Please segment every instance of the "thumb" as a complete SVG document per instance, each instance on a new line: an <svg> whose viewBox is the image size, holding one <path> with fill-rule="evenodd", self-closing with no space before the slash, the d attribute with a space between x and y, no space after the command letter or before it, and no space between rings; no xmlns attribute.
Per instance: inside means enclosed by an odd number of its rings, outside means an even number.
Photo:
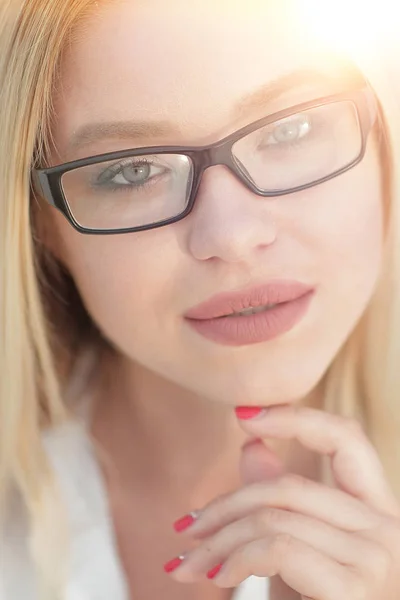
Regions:
<svg viewBox="0 0 400 600"><path fill-rule="evenodd" d="M245 485L262 481L271 480L283 475L286 470L283 461L260 439L252 439L243 446L240 461L240 471L242 480ZM270 591L271 597L282 598L289 600L300 600L299 594L285 583L280 576L275 576L270 579ZM312 600L314 599L302 597L302 600Z"/></svg>
<svg viewBox="0 0 400 600"><path fill-rule="evenodd" d="M239 465L241 478L244 484L248 484L255 483L260 481L273 479L279 477L286 471L282 460L260 439L252 439L243 446Z"/></svg>

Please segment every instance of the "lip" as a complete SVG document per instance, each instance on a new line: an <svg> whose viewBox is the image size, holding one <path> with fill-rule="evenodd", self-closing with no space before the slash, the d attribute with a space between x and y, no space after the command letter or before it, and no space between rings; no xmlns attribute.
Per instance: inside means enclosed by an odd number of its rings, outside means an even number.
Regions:
<svg viewBox="0 0 400 600"><path fill-rule="evenodd" d="M263 285L238 291L219 294L187 311L184 316L187 322L197 333L210 340L223 345L234 346L239 346L259 343L273 339L291 330L305 316L315 292L315 287L296 281L276 280ZM267 305L276 305L275 307L259 313L246 316L234 316L235 313L251 308L256 308Z"/></svg>
<svg viewBox="0 0 400 600"><path fill-rule="evenodd" d="M282 280L275 280L262 285L242 290L231 292L224 292L214 296L202 303L192 308L185 313L186 319L201 320L208 320L230 315L251 308L255 308L266 305L278 304L295 300L314 290L312 286L296 281Z"/></svg>

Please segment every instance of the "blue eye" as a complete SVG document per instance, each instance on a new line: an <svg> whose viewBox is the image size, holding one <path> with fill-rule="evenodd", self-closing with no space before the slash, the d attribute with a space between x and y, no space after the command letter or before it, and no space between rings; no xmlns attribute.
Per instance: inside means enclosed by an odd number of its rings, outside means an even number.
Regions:
<svg viewBox="0 0 400 600"><path fill-rule="evenodd" d="M151 180L164 172L166 168L154 164L147 159L140 158L136 160L130 159L127 161L113 165L101 174L96 180L95 185L101 187L111 186L126 187L140 187L150 182Z"/></svg>
<svg viewBox="0 0 400 600"><path fill-rule="evenodd" d="M275 124L268 131L269 134L266 141L265 145L288 144L298 141L311 133L312 129L311 120L305 115L295 115Z"/></svg>

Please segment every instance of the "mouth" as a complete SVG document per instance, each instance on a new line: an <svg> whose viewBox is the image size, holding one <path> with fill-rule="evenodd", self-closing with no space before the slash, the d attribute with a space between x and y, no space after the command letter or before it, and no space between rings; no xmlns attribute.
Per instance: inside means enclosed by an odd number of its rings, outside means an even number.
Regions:
<svg viewBox="0 0 400 600"><path fill-rule="evenodd" d="M257 307L252 307L238 312L234 312L220 317L217 317L218 319L236 317L241 317L239 316L246 317L252 315L258 314L275 308L279 304L272 304L270 305L264 305Z"/></svg>
<svg viewBox="0 0 400 600"><path fill-rule="evenodd" d="M188 311L185 315L186 322L198 333L209 340L225 345L239 346L264 342L275 338L291 330L305 316L315 291L314 287L295 281L281 280L270 282L265 285L230 293L225 293L217 295Z"/></svg>

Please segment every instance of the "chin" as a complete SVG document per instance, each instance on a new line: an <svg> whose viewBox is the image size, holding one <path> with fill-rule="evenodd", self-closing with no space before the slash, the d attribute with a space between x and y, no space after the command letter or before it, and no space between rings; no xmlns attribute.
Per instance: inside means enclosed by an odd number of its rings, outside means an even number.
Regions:
<svg viewBox="0 0 400 600"><path fill-rule="evenodd" d="M240 374L236 373L233 381L221 383L212 390L211 397L214 401L232 406L246 405L247 406L268 406L284 404L295 404L300 402L314 390L326 370L309 373L300 370L284 377L277 377L276 374L269 377L267 373L263 376L249 380L245 378L241 379Z"/></svg>

